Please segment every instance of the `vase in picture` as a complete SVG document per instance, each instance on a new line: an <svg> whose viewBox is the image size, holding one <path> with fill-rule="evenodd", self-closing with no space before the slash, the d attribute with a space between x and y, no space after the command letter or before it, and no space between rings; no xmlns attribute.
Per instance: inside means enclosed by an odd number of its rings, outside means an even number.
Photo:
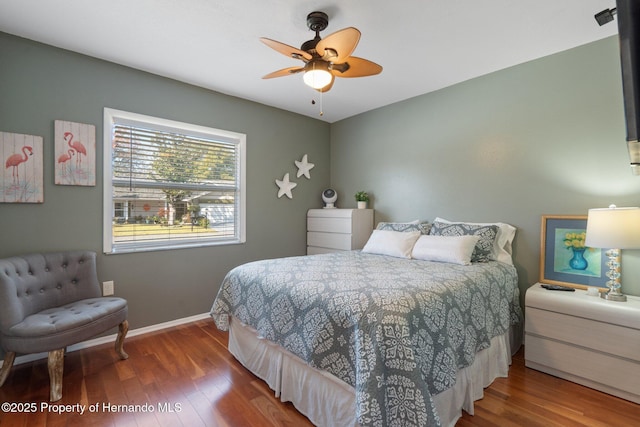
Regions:
<svg viewBox="0 0 640 427"><path fill-rule="evenodd" d="M572 269L577 270L585 270L588 266L588 261L584 257L584 253L586 248L572 248L573 254L572 258L569 260L569 264Z"/></svg>
<svg viewBox="0 0 640 427"><path fill-rule="evenodd" d="M357 201L357 208L360 209L366 209L367 207L367 202L365 201Z"/></svg>

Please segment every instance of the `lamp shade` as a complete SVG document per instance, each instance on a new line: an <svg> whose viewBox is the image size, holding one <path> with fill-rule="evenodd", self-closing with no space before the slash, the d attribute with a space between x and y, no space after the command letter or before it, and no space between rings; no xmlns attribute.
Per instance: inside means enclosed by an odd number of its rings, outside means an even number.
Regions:
<svg viewBox="0 0 640 427"><path fill-rule="evenodd" d="M315 89L320 89L328 85L334 76L328 71L329 65L326 61L318 60L311 61L304 67L305 71L303 77L304 83Z"/></svg>
<svg viewBox="0 0 640 427"><path fill-rule="evenodd" d="M304 73L303 79L306 84L311 87L315 89L320 89L328 85L331 81L332 75L328 71L322 70L311 70Z"/></svg>
<svg viewBox="0 0 640 427"><path fill-rule="evenodd" d="M585 245L590 247L599 248L632 249L636 249L640 248L640 208L636 207L616 207L613 205L608 208L603 208L589 209L587 223Z"/></svg>

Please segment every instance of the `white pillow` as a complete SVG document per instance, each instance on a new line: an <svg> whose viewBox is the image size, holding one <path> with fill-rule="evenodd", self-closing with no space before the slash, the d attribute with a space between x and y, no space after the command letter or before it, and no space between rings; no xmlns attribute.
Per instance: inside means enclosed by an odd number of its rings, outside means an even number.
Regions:
<svg viewBox="0 0 640 427"><path fill-rule="evenodd" d="M478 235L453 236L444 236L422 235L415 244L412 251L412 258L423 260L444 262L465 265L471 264L471 257L476 244L480 238Z"/></svg>
<svg viewBox="0 0 640 427"><path fill-rule="evenodd" d="M372 234L362 250L362 252L376 254L386 255L404 258L411 258L411 251L416 241L421 234L419 231L404 232L385 230L373 230Z"/></svg>
<svg viewBox="0 0 640 427"><path fill-rule="evenodd" d="M474 223L459 221L452 221L438 217L433 222L437 221L447 223L464 223L474 225L486 226L489 225L496 225L499 229L494 243L493 254L495 259L502 262L513 265L512 254L512 242L515 236L516 228L509 224L500 222L492 223Z"/></svg>

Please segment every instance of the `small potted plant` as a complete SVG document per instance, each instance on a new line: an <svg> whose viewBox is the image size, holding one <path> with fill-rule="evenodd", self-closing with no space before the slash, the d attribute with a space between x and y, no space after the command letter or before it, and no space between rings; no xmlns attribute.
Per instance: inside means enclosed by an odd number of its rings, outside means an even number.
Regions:
<svg viewBox="0 0 640 427"><path fill-rule="evenodd" d="M367 192L363 191L359 191L355 194L355 198L357 202L357 205L358 209L366 209L367 207L367 203L369 200L369 196Z"/></svg>

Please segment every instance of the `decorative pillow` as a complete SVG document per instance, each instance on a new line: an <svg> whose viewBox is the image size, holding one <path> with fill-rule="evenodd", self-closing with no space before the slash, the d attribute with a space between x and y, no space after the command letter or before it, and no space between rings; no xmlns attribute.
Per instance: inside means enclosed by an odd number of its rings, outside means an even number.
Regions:
<svg viewBox="0 0 640 427"><path fill-rule="evenodd" d="M434 221L429 235L440 236L455 236L474 235L479 236L479 240L476 244L471 259L472 262L486 262L494 259L493 252L494 242L497 236L498 228L496 225L475 225L464 223L450 223Z"/></svg>
<svg viewBox="0 0 640 427"><path fill-rule="evenodd" d="M471 257L476 245L481 238L476 235L454 236L446 236L424 235L419 237L414 246L412 252L412 258L416 259L452 263L463 265L469 265L471 262Z"/></svg>
<svg viewBox="0 0 640 427"><path fill-rule="evenodd" d="M416 241L420 236L420 231L414 231L402 232L386 230L373 230L372 234L362 250L362 252L405 258L411 258L411 251Z"/></svg>
<svg viewBox="0 0 640 427"><path fill-rule="evenodd" d="M510 224L499 222L494 223L466 223L472 225L495 225L499 227L498 234L494 243L494 248L493 259L513 265L512 252L512 243L516 233L516 228ZM450 223L454 223L457 221L452 221L442 218L437 217L435 221Z"/></svg>
<svg viewBox="0 0 640 427"><path fill-rule="evenodd" d="M429 222L416 220L411 222L379 222L376 228L378 230L383 230L403 232L414 231L420 231L424 235L430 234L429 233L431 226Z"/></svg>

